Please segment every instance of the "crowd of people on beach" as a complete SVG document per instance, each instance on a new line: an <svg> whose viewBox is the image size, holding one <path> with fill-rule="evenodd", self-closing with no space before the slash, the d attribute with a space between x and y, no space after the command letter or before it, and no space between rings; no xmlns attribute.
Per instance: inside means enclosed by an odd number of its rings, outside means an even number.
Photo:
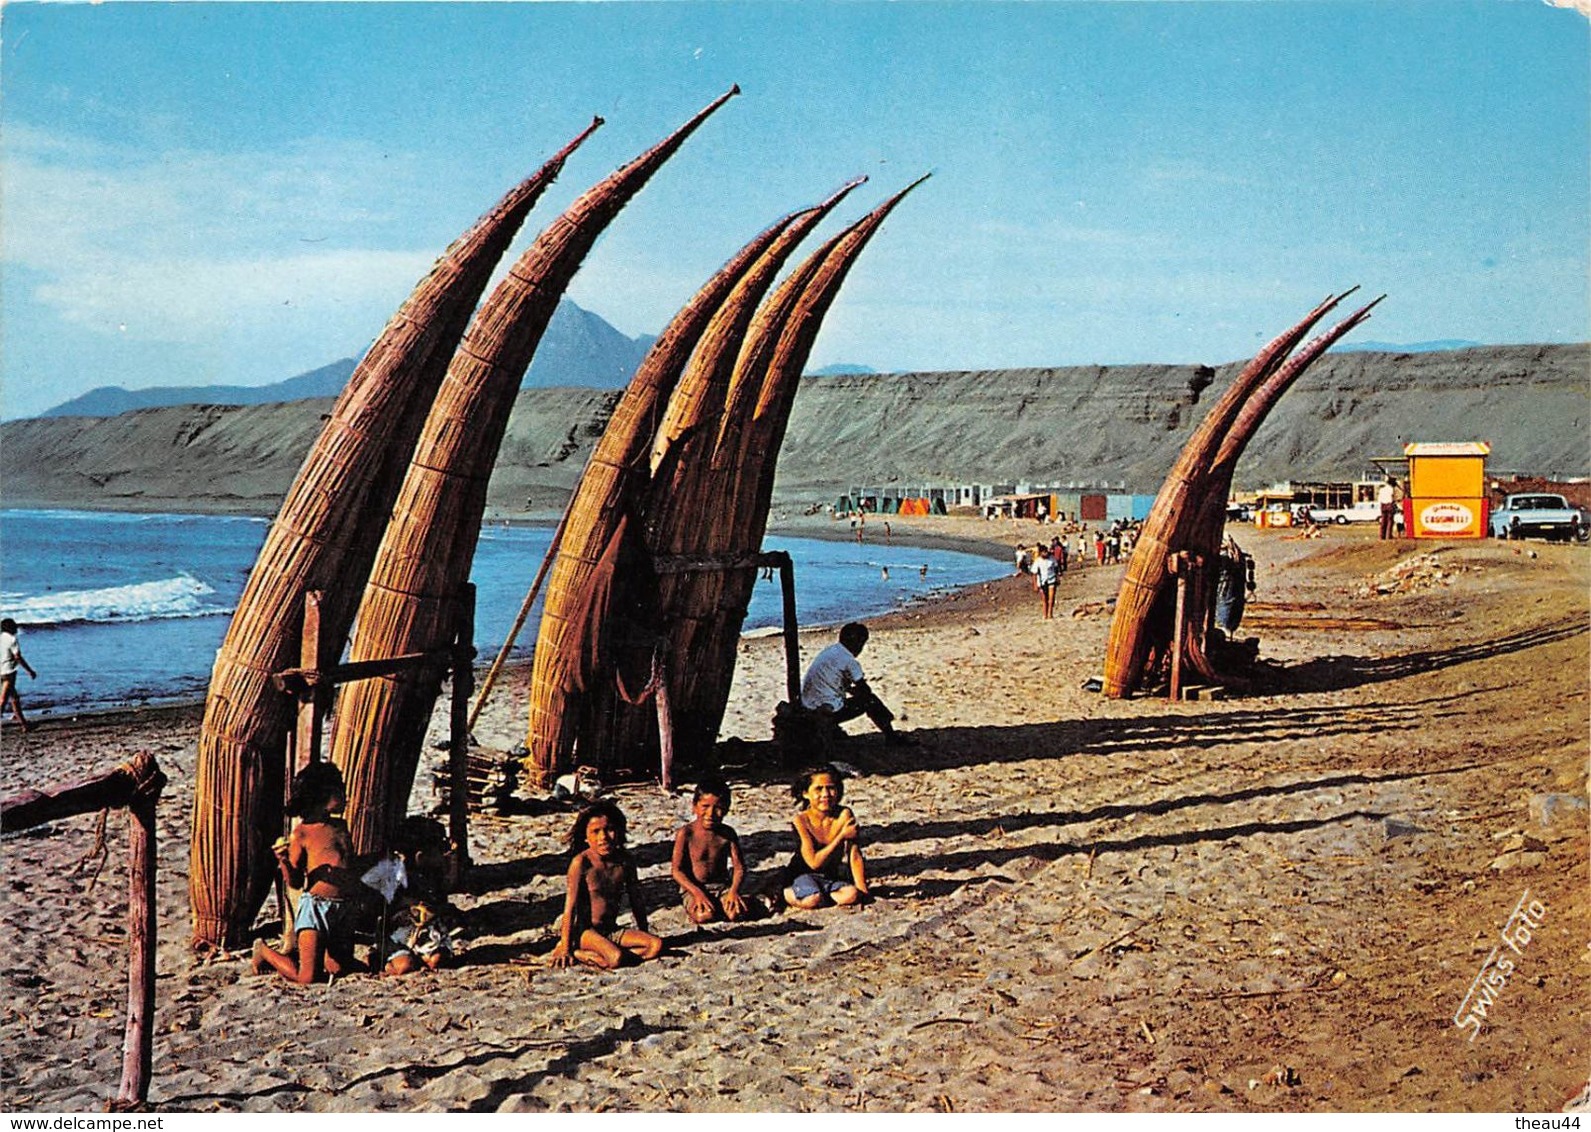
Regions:
<svg viewBox="0 0 1591 1132"><path fill-rule="evenodd" d="M1040 594L1042 619L1053 619L1055 594L1060 576L1065 574L1071 564L1080 570L1092 561L1099 566L1117 564L1130 555L1142 525L1141 520L1130 521L1116 520L1108 526L1090 530L1087 524L1067 524L1064 532L1053 535L1048 543L1017 543L1014 556L1016 574L1032 576L1034 588Z"/></svg>
<svg viewBox="0 0 1591 1132"><path fill-rule="evenodd" d="M369 965L355 957L355 939L383 879L357 861L342 811L347 799L342 773L333 763L315 763L296 777L289 809L299 819L291 833L274 846L284 884L300 890L288 947L278 949L262 940L255 942L250 962L255 974L274 972L299 985L375 968L393 976L445 966L455 959L461 914L446 899L457 878L456 853L439 823L422 817L409 818L394 850L400 884L385 896L399 925L376 944ZM851 808L843 804L845 775L833 764L818 764L800 771L790 791L799 808L792 820L793 854L762 893L747 891L748 871L736 831L724 821L733 800L730 786L719 777L704 778L693 791L690 818L674 834L669 874L678 889L685 917L693 925L743 922L785 910L857 905L871 899L858 822ZM667 941L649 930L649 909L627 841L628 820L616 801L600 797L580 807L565 840L570 854L558 939L547 960L553 969L579 964L607 971L653 959L664 951ZM633 927L618 922L627 902Z"/></svg>
<svg viewBox="0 0 1591 1132"><path fill-rule="evenodd" d="M299 985L378 966L388 976L441 967L454 959L460 916L446 896L459 880L458 854L440 823L422 816L405 819L390 854L373 866L357 860L343 811L347 800L342 772L332 763L316 762L296 776L288 808L297 825L274 846L283 888L301 893L282 949L257 941L250 962L255 973L275 972ZM693 793L690 818L674 835L669 869L688 921L695 926L757 918L785 910L857 905L871 899L859 825L844 797L844 773L830 762L811 764L794 779L793 855L761 893L748 891L746 862L735 830L724 822L732 803L730 786L720 777L703 778ZM557 942L547 960L554 969L580 964L605 971L655 958L665 949L666 941L649 930L649 911L627 843L628 818L613 800L572 795L584 801L565 839L570 856ZM869 687L858 658L869 638L867 626L853 621L812 661L802 683L800 708L823 734L833 735L845 721L866 715L890 746L916 742L893 727L894 714ZM400 926L378 938L373 964L362 964L354 956L355 932L372 902L371 891L379 891ZM627 902L634 926L620 926L619 915Z"/></svg>

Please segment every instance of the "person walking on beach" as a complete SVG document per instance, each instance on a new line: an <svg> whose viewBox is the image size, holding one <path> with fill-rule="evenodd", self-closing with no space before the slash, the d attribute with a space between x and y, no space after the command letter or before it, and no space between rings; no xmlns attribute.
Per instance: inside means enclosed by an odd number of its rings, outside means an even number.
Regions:
<svg viewBox="0 0 1591 1132"><path fill-rule="evenodd" d="M36 672L24 657L20 649L17 623L11 618L0 619L0 716L9 706L25 733L31 730L31 725L25 718L19 693L16 687L17 673L19 668L27 672L31 679L37 679Z"/></svg>
<svg viewBox="0 0 1591 1132"><path fill-rule="evenodd" d="M1047 620L1052 618L1058 578L1057 563L1047 547L1040 545L1032 567L1035 588L1041 595L1042 618Z"/></svg>
<svg viewBox="0 0 1591 1132"><path fill-rule="evenodd" d="M807 670L801 686L801 705L835 727L865 714L883 734L887 745L910 745L911 741L893 728L894 713L871 691L858 659L870 636L867 626L853 621L841 628L837 642L821 651Z"/></svg>

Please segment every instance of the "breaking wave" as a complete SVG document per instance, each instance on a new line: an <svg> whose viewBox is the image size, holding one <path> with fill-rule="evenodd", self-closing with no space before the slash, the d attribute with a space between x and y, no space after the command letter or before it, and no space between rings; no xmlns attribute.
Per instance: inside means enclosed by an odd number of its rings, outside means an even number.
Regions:
<svg viewBox="0 0 1591 1132"><path fill-rule="evenodd" d="M138 622L174 618L193 618L230 614L234 607L216 600L216 591L206 583L186 573L175 577L128 585L80 591L63 591L34 596L0 595L0 607L22 626L40 628L85 624Z"/></svg>

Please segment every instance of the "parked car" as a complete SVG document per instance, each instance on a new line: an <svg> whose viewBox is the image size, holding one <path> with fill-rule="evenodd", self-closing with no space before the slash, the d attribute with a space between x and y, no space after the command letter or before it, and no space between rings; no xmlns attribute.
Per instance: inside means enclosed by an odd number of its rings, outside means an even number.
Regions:
<svg viewBox="0 0 1591 1132"><path fill-rule="evenodd" d="M1373 501L1359 503L1347 508L1325 508L1313 507L1309 509L1309 518L1316 523L1346 524L1352 522L1378 522L1380 517L1380 506Z"/></svg>
<svg viewBox="0 0 1591 1132"><path fill-rule="evenodd" d="M1562 495L1541 493L1508 495L1502 504L1490 514L1490 532L1494 537L1516 539L1535 536L1553 540L1584 540L1588 530L1580 510L1571 506Z"/></svg>

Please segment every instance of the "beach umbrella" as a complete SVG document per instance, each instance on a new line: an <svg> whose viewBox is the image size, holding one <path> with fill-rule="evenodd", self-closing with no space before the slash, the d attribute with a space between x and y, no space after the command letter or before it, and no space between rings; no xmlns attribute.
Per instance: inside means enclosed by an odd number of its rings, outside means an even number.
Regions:
<svg viewBox="0 0 1591 1132"><path fill-rule="evenodd" d="M458 615L457 601L470 572L486 500L486 489L518 387L557 303L597 237L641 187L703 121L740 90L736 86L712 102L672 134L585 193L537 237L477 313L453 359L427 419L370 573L350 648L351 662L423 652L450 644ZM331 750L348 783L348 820L358 852L382 850L404 812L441 673L432 669L364 680L341 689Z"/></svg>
<svg viewBox="0 0 1591 1132"><path fill-rule="evenodd" d="M285 742L297 705L272 685L271 674L299 665L304 595L320 590L323 654L318 666L335 663L399 483L446 366L492 273L535 202L558 175L569 155L602 123L599 117L531 176L518 184L447 249L402 305L355 369L288 492L256 560L215 661L208 690L197 760L189 876L194 944L232 947L245 939L276 868L269 846L281 831Z"/></svg>

